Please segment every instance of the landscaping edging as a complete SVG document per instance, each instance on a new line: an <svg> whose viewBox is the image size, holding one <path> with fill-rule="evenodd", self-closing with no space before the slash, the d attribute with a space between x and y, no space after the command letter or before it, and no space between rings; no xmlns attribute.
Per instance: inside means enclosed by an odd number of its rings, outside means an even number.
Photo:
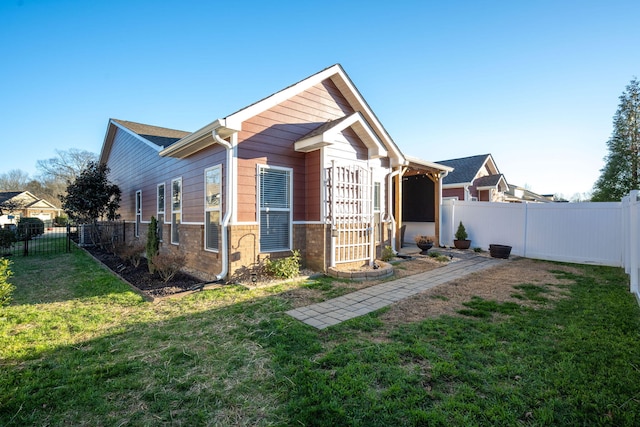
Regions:
<svg viewBox="0 0 640 427"><path fill-rule="evenodd" d="M394 272L391 264L381 261L376 261L375 264L379 268L374 268L368 267L364 268L342 269L335 267L329 267L326 274L331 277L361 281L383 279L392 276Z"/></svg>

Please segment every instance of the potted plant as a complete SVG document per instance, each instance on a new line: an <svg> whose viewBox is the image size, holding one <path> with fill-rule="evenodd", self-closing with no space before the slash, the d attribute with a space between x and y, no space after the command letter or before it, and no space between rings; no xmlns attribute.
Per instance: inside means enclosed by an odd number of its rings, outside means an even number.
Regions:
<svg viewBox="0 0 640 427"><path fill-rule="evenodd" d="M434 239L430 236L421 235L417 235L414 239L418 247L421 249L422 253L426 253L427 251L433 247L433 243Z"/></svg>
<svg viewBox="0 0 640 427"><path fill-rule="evenodd" d="M471 242L471 240L467 240L468 235L464 226L462 222L460 221L458 228L455 234L454 246L458 249L469 249Z"/></svg>

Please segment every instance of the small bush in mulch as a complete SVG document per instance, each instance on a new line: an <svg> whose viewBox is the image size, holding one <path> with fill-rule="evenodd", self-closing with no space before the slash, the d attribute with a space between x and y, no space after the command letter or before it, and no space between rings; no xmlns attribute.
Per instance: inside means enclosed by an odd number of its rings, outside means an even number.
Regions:
<svg viewBox="0 0 640 427"><path fill-rule="evenodd" d="M106 250L94 246L83 248L94 257L135 287L151 297L160 297L173 295L192 290L200 289L203 283L200 279L181 271L177 271L171 279L166 281L158 274L150 274L146 258L141 258L137 266Z"/></svg>

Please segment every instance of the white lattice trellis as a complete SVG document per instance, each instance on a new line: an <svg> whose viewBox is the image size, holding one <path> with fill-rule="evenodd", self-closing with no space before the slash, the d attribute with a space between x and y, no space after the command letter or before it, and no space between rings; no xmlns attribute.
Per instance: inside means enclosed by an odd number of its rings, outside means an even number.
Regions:
<svg viewBox="0 0 640 427"><path fill-rule="evenodd" d="M372 173L370 169L354 164L343 166L338 166L333 162L331 168L326 169L327 187L327 218L332 227L332 247L331 266L341 263L361 261L368 261L371 266L373 264L375 251L373 229L373 194Z"/></svg>

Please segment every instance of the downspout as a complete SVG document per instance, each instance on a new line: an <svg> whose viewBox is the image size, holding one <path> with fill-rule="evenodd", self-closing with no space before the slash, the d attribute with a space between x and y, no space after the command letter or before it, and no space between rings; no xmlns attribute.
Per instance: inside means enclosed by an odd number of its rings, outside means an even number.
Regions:
<svg viewBox="0 0 640 427"><path fill-rule="evenodd" d="M390 223L391 221L391 233L390 240L392 248L393 253L397 255L396 244L396 222L394 217L392 213L393 211L393 178L398 175L402 173L402 167L398 168L387 175L387 210L386 214Z"/></svg>
<svg viewBox="0 0 640 427"><path fill-rule="evenodd" d="M222 238L222 245L221 249L222 259L222 267L221 271L216 277L216 281L221 281L228 275L228 247L227 240L228 227L232 213L233 192L231 184L232 180L233 148L232 144L226 141L219 136L215 128L212 132L212 136L216 142L222 145L226 150L226 163L225 202L226 206L225 213L221 224Z"/></svg>

